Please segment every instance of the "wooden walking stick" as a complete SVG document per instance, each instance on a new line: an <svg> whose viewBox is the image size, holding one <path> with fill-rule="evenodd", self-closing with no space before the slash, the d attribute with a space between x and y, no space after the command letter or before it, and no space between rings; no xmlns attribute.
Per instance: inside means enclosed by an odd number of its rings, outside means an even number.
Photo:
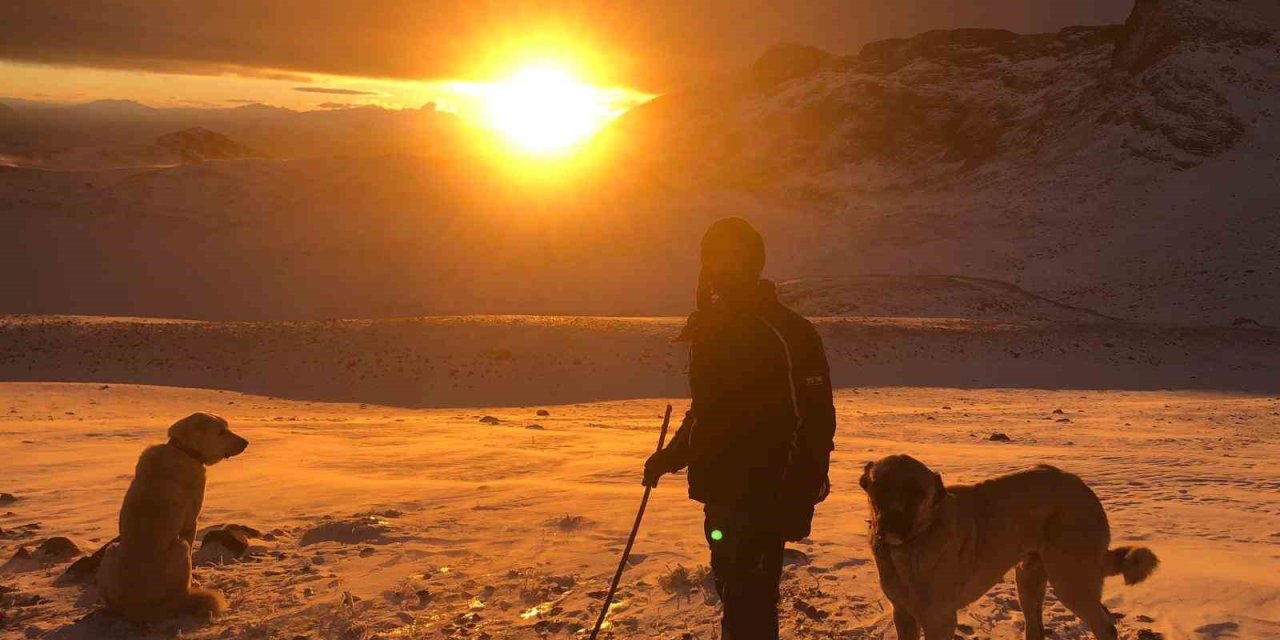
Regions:
<svg viewBox="0 0 1280 640"><path fill-rule="evenodd" d="M596 640L602 628L624 571L641 523L650 495L652 487L646 486L643 495L630 535L626 544L618 567L604 601L599 615L593 630L590 636L590 640ZM656 450L661 451L665 442L672 412L672 406L667 404Z"/></svg>

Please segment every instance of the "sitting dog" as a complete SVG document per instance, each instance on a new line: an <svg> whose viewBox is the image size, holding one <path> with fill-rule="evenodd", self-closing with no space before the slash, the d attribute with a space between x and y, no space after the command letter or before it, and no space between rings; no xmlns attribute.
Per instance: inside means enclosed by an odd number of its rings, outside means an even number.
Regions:
<svg viewBox="0 0 1280 640"><path fill-rule="evenodd" d="M941 476L908 455L894 455L866 465L860 484L869 497L871 542L883 591L891 602L899 640L918 640L922 629L926 640L952 640L956 624L956 611L981 597L1015 565L1019 599L1024 616L1026 640L1043 639L1042 606L1048 580L1061 602L1080 618L1100 640L1115 640L1118 635L1111 616L1101 602L1104 576L1122 575L1129 586L1144 581L1159 565L1156 555L1142 546L1111 549L1108 519L1098 498L1079 477L1046 465L967 486L944 486Z"/></svg>
<svg viewBox="0 0 1280 640"><path fill-rule="evenodd" d="M226 610L225 600L220 592L200 588L192 582L191 552L203 499L206 475L205 466L242 453L248 445L247 440L231 432L225 419L208 413L195 413L173 424L168 430L169 442L149 447L140 455L134 478L125 496L119 519L119 538L107 547L97 575L100 591L107 607L136 622L148 622L182 614L203 612L216 613Z"/></svg>

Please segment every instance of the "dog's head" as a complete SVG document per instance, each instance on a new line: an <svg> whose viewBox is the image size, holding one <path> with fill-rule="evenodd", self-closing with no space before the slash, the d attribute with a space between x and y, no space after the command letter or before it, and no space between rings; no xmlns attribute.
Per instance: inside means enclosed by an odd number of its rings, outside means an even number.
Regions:
<svg viewBox="0 0 1280 640"><path fill-rule="evenodd" d="M885 457L878 461L867 463L860 481L861 486L868 496L872 517L873 533L890 545L900 545L925 531L932 523L938 506L946 495L941 476L914 458L902 454Z"/></svg>
<svg viewBox="0 0 1280 640"><path fill-rule="evenodd" d="M239 454L247 448L248 441L229 430L227 420L214 414L199 412L175 422L168 430L170 441L206 465L212 465L222 460Z"/></svg>

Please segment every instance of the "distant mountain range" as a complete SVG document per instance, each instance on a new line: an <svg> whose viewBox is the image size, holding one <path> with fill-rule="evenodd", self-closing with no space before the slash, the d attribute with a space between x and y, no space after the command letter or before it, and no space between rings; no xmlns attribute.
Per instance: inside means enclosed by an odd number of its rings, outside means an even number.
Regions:
<svg viewBox="0 0 1280 640"><path fill-rule="evenodd" d="M1088 319L1097 316L1169 324L1280 325L1280 45L1280 6L1272 0L1138 0L1127 23L1032 35L980 29L941 31L870 44L855 56L836 56L801 44L774 47L746 69L702 81L634 109L603 133L591 157L598 169L578 175L518 171L476 151L456 117L432 108L394 112L374 107L300 113L261 105L219 110L157 109L120 101L61 107L0 100L0 165L0 208L0 255L12 256L0 275L0 312L136 314L219 318L303 318L465 313L681 314L690 309L698 234L708 221L726 214L747 215L770 240L769 275L784 281L802 279L806 306L863 314L951 315L949 309L994 318ZM137 148L160 149L157 138L194 127L225 140L265 157L139 169ZM894 274L896 281L813 287L815 281L858 274ZM916 292L917 302L874 293L883 285ZM975 290L972 282L1008 282Z"/></svg>
<svg viewBox="0 0 1280 640"><path fill-rule="evenodd" d="M197 127L245 144L264 156L280 158L345 155L424 154L460 154L460 124L454 115L437 111L432 103L417 109L393 110L374 106L329 109L303 112L253 103L233 108L153 108L133 101L103 100L81 104L65 105L0 98L7 110L0 114L0 154L9 156L14 164L56 170L83 170L124 168L164 163L165 158L150 157L144 148L160 136Z"/></svg>

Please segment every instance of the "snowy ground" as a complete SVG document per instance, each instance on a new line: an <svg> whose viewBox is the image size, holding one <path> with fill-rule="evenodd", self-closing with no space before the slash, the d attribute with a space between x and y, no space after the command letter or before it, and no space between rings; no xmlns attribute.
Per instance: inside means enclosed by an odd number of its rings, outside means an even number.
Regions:
<svg viewBox="0 0 1280 640"><path fill-rule="evenodd" d="M419 409L284 400L225 391L91 383L2 383L0 389L0 489L17 497L0 508L0 561L49 536L67 535L89 552L114 535L116 511L141 448L162 439L166 424L197 409L221 412L252 443L245 454L211 469L202 525L241 522L275 538L255 541L248 561L197 569L197 579L226 591L233 610L212 621L188 620L138 629L94 612L92 588L54 586L67 564L8 563L0 572L5 607L0 608L0 637L105 638L146 637L237 638L570 638L593 620L640 496L639 468L654 444L665 399L538 407ZM1272 396L1185 391L1069 391L884 387L840 390L837 399L840 421L832 497L819 511L812 540L792 546L784 579L783 624L792 638L892 638L865 538L867 510L855 481L862 462L889 453L909 451L957 483L1048 461L1080 474L1096 489L1110 513L1116 543L1139 542L1153 548L1165 562L1153 579L1133 588L1109 581L1105 604L1121 614L1122 638L1223 638L1280 638L1280 399ZM656 490L619 601L610 617L613 638L714 638L715 602L701 576L707 561L697 507L683 496L683 477L671 477ZM1021 619L1012 582L1007 580L961 614L963 638L1020 639ZM1075 618L1053 603L1046 620L1057 638L1087 638ZM319 542L311 540L358 514L370 514L356 532ZM1010 435L1009 444L987 441L993 431Z"/></svg>

